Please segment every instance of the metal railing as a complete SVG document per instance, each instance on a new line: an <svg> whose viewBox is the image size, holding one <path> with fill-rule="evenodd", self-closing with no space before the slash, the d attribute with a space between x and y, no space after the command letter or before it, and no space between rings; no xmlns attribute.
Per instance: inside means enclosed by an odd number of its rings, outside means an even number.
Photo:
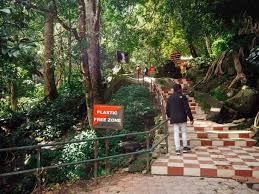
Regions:
<svg viewBox="0 0 259 194"><path fill-rule="evenodd" d="M98 170L98 161L105 161L106 174L108 174L110 169L109 168L108 160L110 159L122 157L126 156L143 154L147 154L146 159L146 169L148 173L150 169L150 164L151 158L150 153L152 153L157 146L163 141L167 142L166 143L166 151L168 154L168 125L167 127L168 120L164 120L158 125L148 131L131 133L126 134L122 134L110 136L99 137L91 139L72 141L59 142L55 143L43 144L28 146L15 147L5 148L0 149L0 153L4 152L8 152L22 150L37 150L37 168L30 169L10 172L6 173L0 174L0 178L3 177L28 173L36 173L38 188L38 192L41 193L42 191L42 183L41 179L42 179L41 175L43 171L51 169L74 165L89 163L94 163L94 179L97 184ZM43 148L49 147L63 146L68 144L83 143L86 142L94 142L94 158L86 160L49 166L41 166L42 158L41 154ZM113 155L109 156L109 140L116 138L139 136L137 135L146 135L146 148L141 150L132 152ZM162 138L157 142L154 145L150 146L150 135L156 131L156 130L161 129L162 126L164 134ZM99 143L102 139L105 143L105 157L98 157Z"/></svg>
<svg viewBox="0 0 259 194"><path fill-rule="evenodd" d="M54 143L33 145L31 146L27 146L4 148L0 149L0 153L7 152L22 150L37 150L37 168L9 172L0 174L0 178L14 175L18 175L28 173L36 173L38 193L42 193L42 178L41 176L44 171L52 169L59 168L67 166L83 164L90 163L94 163L94 179L97 184L98 170L98 162L105 161L105 165L106 175L110 173L109 159L117 158L122 157L134 155L146 154L146 169L148 173L150 170L150 166L151 158L150 154L154 151L156 147L165 141L166 147L166 153L168 153L168 119L166 119L163 101L163 96L158 89L158 85L151 80L151 83L147 85L150 89L150 92L155 95L154 100L159 107L162 114L163 121L159 124L148 131L131 133L99 137L90 139L71 141L67 141ZM63 146L69 144L82 143L86 142L94 142L94 158L86 160L67 163L49 166L42 166L42 149L44 149L59 146ZM138 136L139 135L144 135L146 139L145 140L145 148L137 151L125 153L114 155L109 156L109 140L112 139L118 138ZM161 129L163 126L163 135L161 139L157 142L150 146L150 137L152 133L154 134L156 130ZM105 157L98 157L99 149L99 142L104 140L105 146ZM143 75L142 84L145 84L144 77Z"/></svg>

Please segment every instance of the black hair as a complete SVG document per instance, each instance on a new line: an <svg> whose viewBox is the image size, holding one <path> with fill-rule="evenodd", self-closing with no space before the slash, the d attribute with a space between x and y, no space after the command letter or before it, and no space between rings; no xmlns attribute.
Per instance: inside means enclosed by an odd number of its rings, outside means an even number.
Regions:
<svg viewBox="0 0 259 194"><path fill-rule="evenodd" d="M173 87L174 91L176 92L182 89L181 85L179 84L175 84Z"/></svg>

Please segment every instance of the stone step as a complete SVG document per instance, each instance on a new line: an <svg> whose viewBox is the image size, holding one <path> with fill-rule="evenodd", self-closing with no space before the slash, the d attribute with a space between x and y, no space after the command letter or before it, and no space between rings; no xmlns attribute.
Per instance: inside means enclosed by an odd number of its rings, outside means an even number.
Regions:
<svg viewBox="0 0 259 194"><path fill-rule="evenodd" d="M231 178L237 176L259 178L259 147L208 147L199 147L192 149L190 153L183 154L179 156L176 156L174 151L154 161L151 166L151 174L161 175L182 176L214 177Z"/></svg>
<svg viewBox="0 0 259 194"><path fill-rule="evenodd" d="M204 132L196 131L188 131L187 133L187 137L190 139L198 139L196 138L205 139L209 139L216 138L220 139L235 138L251 138L253 137L255 133L251 131L245 131L235 130L231 130L229 131L208 131ZM173 136L173 132L171 132L170 135ZM179 132L180 138L182 133L180 133Z"/></svg>
<svg viewBox="0 0 259 194"><path fill-rule="evenodd" d="M248 147L255 146L256 144L256 140L248 138L232 138L220 139L216 138L212 139L202 139L196 138L198 139L189 139L188 141L188 145L190 145L190 147L203 146L231 146Z"/></svg>
<svg viewBox="0 0 259 194"><path fill-rule="evenodd" d="M216 126L211 126L207 127L201 126L188 126L187 124L187 131L197 131L201 132L214 131L227 131L231 128L227 126L228 127Z"/></svg>

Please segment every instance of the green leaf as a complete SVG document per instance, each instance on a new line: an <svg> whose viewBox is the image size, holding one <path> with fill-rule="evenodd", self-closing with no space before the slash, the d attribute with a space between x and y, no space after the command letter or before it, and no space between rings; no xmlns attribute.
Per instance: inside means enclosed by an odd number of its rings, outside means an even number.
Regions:
<svg viewBox="0 0 259 194"><path fill-rule="evenodd" d="M12 11L8 8L3 8L5 9L0 9L0 11L5 13L10 14L11 12Z"/></svg>

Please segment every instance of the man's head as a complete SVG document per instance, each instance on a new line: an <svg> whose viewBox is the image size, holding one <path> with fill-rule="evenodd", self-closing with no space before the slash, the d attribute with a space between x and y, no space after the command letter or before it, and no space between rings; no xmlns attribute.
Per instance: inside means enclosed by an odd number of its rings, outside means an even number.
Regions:
<svg viewBox="0 0 259 194"><path fill-rule="evenodd" d="M182 88L180 84L175 84L173 87L174 91L177 92L182 92Z"/></svg>

